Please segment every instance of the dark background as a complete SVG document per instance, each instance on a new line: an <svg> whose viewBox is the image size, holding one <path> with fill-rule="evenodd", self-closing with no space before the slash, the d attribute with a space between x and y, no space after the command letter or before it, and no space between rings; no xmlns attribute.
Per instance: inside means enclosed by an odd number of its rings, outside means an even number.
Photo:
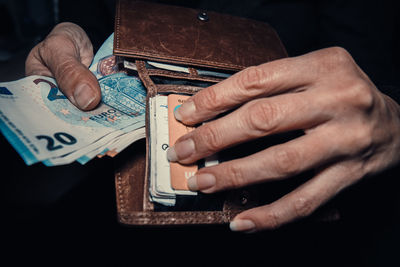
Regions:
<svg viewBox="0 0 400 267"><path fill-rule="evenodd" d="M305 220L288 225L277 230L253 234L231 233L227 226L203 226L159 228L121 226L117 221L113 169L115 164L111 158L96 159L83 166L77 164L48 168L38 164L28 167L1 135L0 146L2 156L0 177L1 213L1 229L0 238L2 245L0 260L11 260L12 265L19 265L24 262L57 265L63 264L112 266L123 265L171 265L304 266L400 266L399 254L400 248L400 207L398 167L365 181L344 191L331 202L340 209L341 219L335 222L318 222ZM397 16L399 10L392 1L158 1L188 6L204 8L266 21L276 29L291 56L299 55L316 49L337 45L345 47L353 56L356 61L382 91L399 101L399 20ZM114 1L100 1L0 0L0 82L18 79L24 77L24 61L30 49L44 38L57 22L72 21L82 26L89 36L96 50L113 31ZM137 148L134 144L125 153L134 153Z"/></svg>

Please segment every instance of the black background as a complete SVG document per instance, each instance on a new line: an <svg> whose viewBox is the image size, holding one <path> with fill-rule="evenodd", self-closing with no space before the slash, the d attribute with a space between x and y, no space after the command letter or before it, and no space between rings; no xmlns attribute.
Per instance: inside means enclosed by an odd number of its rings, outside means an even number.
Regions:
<svg viewBox="0 0 400 267"><path fill-rule="evenodd" d="M113 168L114 160L106 158L93 160L86 165L75 164L49 168L39 164L28 167L5 139L0 136L1 162L1 228L0 239L3 246L0 259L18 265L24 263L57 265L153 266L157 265L254 266L399 266L400 230L400 211L399 182L397 167L382 174L364 181L344 191L331 201L340 209L341 219L335 222L318 222L305 220L288 225L276 230L253 234L232 233L226 225L159 228L139 227L127 227L117 223ZM349 50L360 66L382 90L396 98L396 88L399 84L398 71L399 23L396 17L399 10L389 1L266 1L192 1L160 1L189 6L196 6L267 21L277 30L290 55L295 56L315 49L336 45L342 46ZM24 61L30 49L38 42L43 39L56 22L53 1L4 1L0 2L0 56L0 81L14 80L24 76ZM71 21L81 25L88 34L96 50L113 30L114 1L68 1L59 1L58 21ZM134 153L140 142L122 153Z"/></svg>

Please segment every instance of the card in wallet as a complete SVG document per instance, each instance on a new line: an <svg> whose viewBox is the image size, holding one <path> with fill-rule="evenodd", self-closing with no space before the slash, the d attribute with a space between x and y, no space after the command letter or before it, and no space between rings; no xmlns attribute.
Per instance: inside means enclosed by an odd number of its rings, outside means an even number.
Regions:
<svg viewBox="0 0 400 267"><path fill-rule="evenodd" d="M128 70L138 75L147 89L146 118L146 140L137 142L116 158L116 168L115 175L118 217L121 223L129 225L164 225L215 224L228 223L241 211L272 202L292 190L311 176L306 173L288 180L255 185L244 188L211 194L193 193L185 193L185 187L169 188L160 191L152 176L164 179L163 185L168 184L169 171L161 171L160 163L168 170L168 164L162 156L158 161L154 154L157 148L163 150L168 147L167 138L163 135L164 141L154 140L158 135L154 133L163 129L162 109L156 114L156 107L170 95L191 95L202 89L218 82L247 67L257 65L288 56L276 32L266 23L214 12L145 2L119 0L116 9L114 44L114 53ZM294 132L283 135L271 136L233 147L219 153L219 161L243 157L275 144L284 142L301 134Z"/></svg>

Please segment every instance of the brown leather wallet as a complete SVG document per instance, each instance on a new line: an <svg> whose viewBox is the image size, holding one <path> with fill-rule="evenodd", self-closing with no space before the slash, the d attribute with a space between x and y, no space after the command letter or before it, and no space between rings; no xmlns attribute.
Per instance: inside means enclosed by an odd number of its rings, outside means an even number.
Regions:
<svg viewBox="0 0 400 267"><path fill-rule="evenodd" d="M276 32L267 24L256 21L213 12L144 2L122 0L117 3L115 23L114 48L115 55L135 64L137 73L148 90L147 101L159 93L180 93L193 94L205 87L218 82L224 78L203 74L210 70L230 74L245 68L285 57L287 54ZM271 202L286 193L306 178L302 177L284 182L277 182L214 194L200 194L195 197L178 196L176 206L166 207L150 201L149 190L150 157L149 152L149 111L147 107L146 116L146 142L137 142L129 150L118 157L115 175L118 218L121 223L131 225L171 225L228 223L240 211ZM234 154L239 157L272 144L285 141L280 137L273 136L264 140L259 140L241 147L236 147L225 153L230 156ZM150 67L147 61L154 61L187 67L188 72L178 72Z"/></svg>

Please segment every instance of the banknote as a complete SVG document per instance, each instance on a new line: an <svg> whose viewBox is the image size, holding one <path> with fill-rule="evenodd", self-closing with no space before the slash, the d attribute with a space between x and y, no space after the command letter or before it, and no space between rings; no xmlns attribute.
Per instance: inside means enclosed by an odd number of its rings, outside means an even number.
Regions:
<svg viewBox="0 0 400 267"><path fill-rule="evenodd" d="M98 79L111 74L121 72L126 72L120 68L119 70L117 59L113 54L113 44L114 34L112 33L104 42L96 53L89 68L89 69L96 77Z"/></svg>
<svg viewBox="0 0 400 267"><path fill-rule="evenodd" d="M41 162L48 166L69 164L75 161L84 164L96 157L109 156L113 157L137 140L145 137L145 130L146 90L134 71L136 67L134 63L119 58L113 55L113 46L114 34L110 34L95 55L89 69L97 79L100 86L102 98L100 104L93 110L84 112L72 105L59 89L56 81L52 77L36 76L29 76L16 81L0 83L0 130L28 165ZM176 195L192 194L188 190L173 189L169 177L162 175L151 178L154 198L160 197L162 201L170 205L173 203ZM152 144L152 149L157 148L157 165L155 173L164 173L164 168L169 169L169 162L166 161L165 150L158 148L159 144ZM177 72L190 72L186 66L177 66L164 63L148 61L147 66ZM167 105L166 98L160 96L155 102L149 102L159 115ZM162 127L162 115L150 122L157 131L159 136L169 127ZM197 69L199 74L226 78L229 74L207 70Z"/></svg>
<svg viewBox="0 0 400 267"><path fill-rule="evenodd" d="M150 129L150 186L149 188L151 200L160 204L167 206L171 206L175 205L177 195L195 196L198 193L190 191L185 188L185 190L176 189L172 187L171 177L173 177L171 170L172 165L170 163L167 158L167 150L170 144L170 120L175 120L175 118L169 114L168 96L164 95L157 95L149 99ZM169 96L175 96L170 94Z"/></svg>
<svg viewBox="0 0 400 267"><path fill-rule="evenodd" d="M118 65L112 53L113 49L113 34L111 34L96 54L89 68L98 79L102 95L102 101L94 110L86 112L80 110L70 103L58 88L56 81L52 78L41 76L30 76L16 81L0 83L0 130L28 165L42 161L45 165L50 166L68 164L76 160L83 164L87 162L98 155L114 155L121 151L134 141L144 137L146 91L138 77L129 75L123 70L118 69Z"/></svg>
<svg viewBox="0 0 400 267"><path fill-rule="evenodd" d="M180 72L189 74L190 73L189 68L185 66L175 65L165 63L150 61L146 61L147 65L151 68L161 69L176 72ZM197 71L198 75L203 76L208 76L222 78L227 78L232 75L232 73L228 73L213 71L206 69L196 68L195 70ZM131 61L125 60L121 63L123 63L124 68L132 70L137 70L135 63Z"/></svg>
<svg viewBox="0 0 400 267"><path fill-rule="evenodd" d="M135 77L122 77L117 73L112 79L119 86L116 94L113 90L103 91L103 98L111 98L110 102L115 103L129 107L129 115L103 102L94 110L86 112L80 110L70 103L68 99L58 90L55 79L39 76L30 76L14 82L0 83L0 129L6 138L14 147L28 165L45 160L53 161L57 157L63 157L92 146L88 152L96 148L95 141L104 140L103 145L115 137L139 128L144 128L145 102L140 103L146 95L145 90ZM119 81L134 78L136 87L135 92L136 99L125 99L121 103L112 99L120 96L119 90L131 92L123 88L132 84L130 83L119 84Z"/></svg>

